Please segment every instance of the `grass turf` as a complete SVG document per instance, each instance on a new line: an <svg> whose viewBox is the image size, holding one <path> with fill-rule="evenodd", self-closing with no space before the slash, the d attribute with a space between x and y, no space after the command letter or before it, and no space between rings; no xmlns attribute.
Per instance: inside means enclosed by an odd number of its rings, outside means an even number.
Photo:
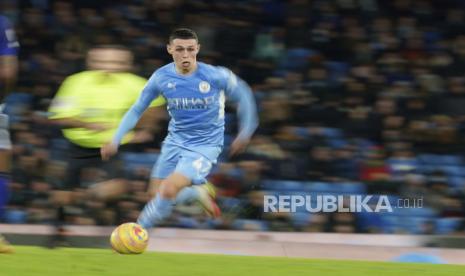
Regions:
<svg viewBox="0 0 465 276"><path fill-rule="evenodd" d="M0 276L61 275L71 276L78 275L88 276L117 275L158 275L162 276L181 275L201 275L206 276L229 275L233 276L258 275L278 275L282 276L291 275L342 275L347 276L358 275L382 276L393 275L397 276L406 275L465 275L465 266L447 265L414 264L379 262L322 260L285 258L240 256L190 254L156 253L150 252L139 255L119 255L108 249L97 249L63 248L53 250L37 247L17 246L15 254L6 254L0 255Z"/></svg>

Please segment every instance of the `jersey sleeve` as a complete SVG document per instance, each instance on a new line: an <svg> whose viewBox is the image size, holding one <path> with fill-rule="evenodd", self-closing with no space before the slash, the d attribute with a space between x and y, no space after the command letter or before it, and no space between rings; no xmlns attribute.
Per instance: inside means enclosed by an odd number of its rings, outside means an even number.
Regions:
<svg viewBox="0 0 465 276"><path fill-rule="evenodd" d="M252 91L245 81L241 79L228 69L223 67L218 67L220 74L220 85L224 90L228 100L232 100L238 104L237 113L239 120L240 126L238 138L244 139L248 139L252 136L258 125L258 118L256 104Z"/></svg>
<svg viewBox="0 0 465 276"><path fill-rule="evenodd" d="M126 113L121 121L117 130L112 140L113 143L119 145L126 133L133 129L144 112L153 102L161 93L160 84L160 74L158 70L152 74L137 100Z"/></svg>
<svg viewBox="0 0 465 276"><path fill-rule="evenodd" d="M132 81L132 87L136 90L138 94L136 95L135 96L134 101L136 100L147 84L148 80L145 78L137 76ZM153 100L150 104L149 107L156 107L161 106L166 104L166 100L161 94Z"/></svg>
<svg viewBox="0 0 465 276"><path fill-rule="evenodd" d="M16 37L12 24L4 17L0 17L0 56L5 55L17 55L19 44Z"/></svg>

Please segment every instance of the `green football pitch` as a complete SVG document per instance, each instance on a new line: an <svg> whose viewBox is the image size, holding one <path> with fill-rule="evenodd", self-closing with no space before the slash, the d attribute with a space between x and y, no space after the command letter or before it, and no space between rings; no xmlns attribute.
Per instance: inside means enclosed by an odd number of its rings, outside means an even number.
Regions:
<svg viewBox="0 0 465 276"><path fill-rule="evenodd" d="M119 255L108 249L84 249L72 248L48 249L36 247L17 246L15 254L0 254L0 276L67 275L97 276L106 275L155 275L160 276L183 275L199 275L206 276L229 275L233 276L256 275L293 275L335 275L340 276L365 275L376 276L393 275L397 276L406 275L465 275L465 266L448 265L414 264L379 262L349 261L323 260L284 258L219 255L161 253L146 253L139 255Z"/></svg>

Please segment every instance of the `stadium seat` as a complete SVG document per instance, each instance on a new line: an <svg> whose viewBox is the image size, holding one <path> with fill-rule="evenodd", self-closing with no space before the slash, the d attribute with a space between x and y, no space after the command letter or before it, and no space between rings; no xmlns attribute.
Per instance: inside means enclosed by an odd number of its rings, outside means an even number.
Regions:
<svg viewBox="0 0 465 276"><path fill-rule="evenodd" d="M327 194L343 195L344 194L366 194L366 189L365 184L356 182L339 183L339 182L335 183L321 182L308 182L305 186L305 190L312 193Z"/></svg>
<svg viewBox="0 0 465 276"><path fill-rule="evenodd" d="M424 164L434 165L438 165L442 166L444 165L455 166L459 166L464 164L463 159L461 156L455 155L450 155L430 154L420 154L418 157L420 161Z"/></svg>
<svg viewBox="0 0 465 276"><path fill-rule="evenodd" d="M441 171L445 172L447 175L448 176L463 176L464 174L464 167L462 166L447 165L443 165L439 167Z"/></svg>
<svg viewBox="0 0 465 276"><path fill-rule="evenodd" d="M403 172L416 170L419 166L419 162L417 160L413 159L405 160L406 159L393 158L389 158L387 161L391 171L395 172L399 172L399 171Z"/></svg>
<svg viewBox="0 0 465 276"><path fill-rule="evenodd" d="M124 163L129 166L137 165L141 165L145 166L152 167L157 160L160 154L156 153L134 153L126 152L128 153L123 153L121 158Z"/></svg>
<svg viewBox="0 0 465 276"><path fill-rule="evenodd" d="M305 182L296 181L282 180L266 180L262 181L262 187L264 190L281 191L304 191L305 189Z"/></svg>
<svg viewBox="0 0 465 276"><path fill-rule="evenodd" d="M418 155L418 158L422 164L431 165L440 165L440 162L438 162L437 155L431 154L422 154Z"/></svg>
<svg viewBox="0 0 465 276"><path fill-rule="evenodd" d="M326 63L326 66L330 74L330 79L334 81L338 81L342 78L346 76L349 70L349 64L344 62L330 61Z"/></svg>
<svg viewBox="0 0 465 276"><path fill-rule="evenodd" d="M124 172L127 177L130 177L134 171L134 170L142 168L145 169L150 170L154 165L159 156L159 154L155 153L136 153L126 152L121 155L122 165Z"/></svg>
<svg viewBox="0 0 465 276"><path fill-rule="evenodd" d="M315 52L311 50L304 48L292 48L294 49L289 49L284 55L283 59L280 62L278 71L280 72L283 71L287 71L291 70L291 71L305 68L307 66L308 62L308 58L316 54L315 53Z"/></svg>
<svg viewBox="0 0 465 276"><path fill-rule="evenodd" d="M310 134L308 128L304 127L294 127L293 130L294 130L294 134L302 138L308 138Z"/></svg>
<svg viewBox="0 0 465 276"><path fill-rule="evenodd" d="M334 190L341 193L350 195L354 194L361 195L366 194L366 186L364 183L356 182L349 182L345 183L335 183Z"/></svg>
<svg viewBox="0 0 465 276"><path fill-rule="evenodd" d="M307 226L310 224L312 215L310 212L302 211L304 212L299 212L291 213L291 223L294 225L292 226L298 227L298 228Z"/></svg>
<svg viewBox="0 0 465 276"><path fill-rule="evenodd" d="M459 190L465 188L465 177L463 176L450 176L452 177L448 177L448 183L451 188L454 188Z"/></svg>
<svg viewBox="0 0 465 276"><path fill-rule="evenodd" d="M457 230L461 225L462 221L463 223L463 218L440 218L436 220L436 233L439 234L450 234Z"/></svg>
<svg viewBox="0 0 465 276"><path fill-rule="evenodd" d="M381 217L380 213L368 212L359 212L361 213L356 213L358 224L362 232L377 231L383 232L384 230L384 223Z"/></svg>
<svg viewBox="0 0 465 276"><path fill-rule="evenodd" d="M389 215L383 214L385 215L380 215L381 223L383 227L383 232L386 233L395 233L400 231L401 229L400 224L400 220L398 216L393 215Z"/></svg>
<svg viewBox="0 0 465 276"><path fill-rule="evenodd" d="M429 208L394 208L392 213L379 213L383 222L383 226L387 229L387 233L399 233L419 234L423 234L425 230L425 225L430 222L434 222L437 216L437 212L433 209ZM393 207L398 203L395 201L391 202ZM390 199L395 199L395 197L390 197Z"/></svg>
<svg viewBox="0 0 465 276"><path fill-rule="evenodd" d="M330 183L322 182L307 182L306 186L306 191L316 193L320 193L331 192L333 191Z"/></svg>
<svg viewBox="0 0 465 276"><path fill-rule="evenodd" d="M439 167L440 166L428 164L422 162L418 164L417 171L422 174L430 174L436 171L440 170Z"/></svg>
<svg viewBox="0 0 465 276"><path fill-rule="evenodd" d="M444 165L457 166L463 165L463 160L461 156L453 155L439 155L438 158L439 158L439 162Z"/></svg>
<svg viewBox="0 0 465 276"><path fill-rule="evenodd" d="M342 137L343 136L343 132L339 129L335 128L323 128L323 135L328 138L331 139L338 139Z"/></svg>
<svg viewBox="0 0 465 276"><path fill-rule="evenodd" d="M424 234L426 230L427 229L425 227L427 223L434 223L434 220L430 218L424 217L410 217L401 221L403 222L402 226L405 231L411 234Z"/></svg>
<svg viewBox="0 0 465 276"><path fill-rule="evenodd" d="M23 224L27 222L27 212L25 211L13 209L11 210L7 210L4 215L4 219L6 223L19 224Z"/></svg>
<svg viewBox="0 0 465 276"><path fill-rule="evenodd" d="M388 233L401 233L418 234L422 234L424 230L424 226L426 222L433 221L429 218L421 217L406 217L400 216L393 214L385 214L380 216L383 221L383 225L387 232Z"/></svg>
<svg viewBox="0 0 465 276"><path fill-rule="evenodd" d="M431 208L424 207L422 208L399 208L396 213L400 215L400 216L409 217L417 217L434 218L438 215L437 211Z"/></svg>
<svg viewBox="0 0 465 276"><path fill-rule="evenodd" d="M342 138L339 138L335 139L330 139L327 141L329 146L332 148L337 148L335 149L341 148L347 145L348 145L348 141Z"/></svg>

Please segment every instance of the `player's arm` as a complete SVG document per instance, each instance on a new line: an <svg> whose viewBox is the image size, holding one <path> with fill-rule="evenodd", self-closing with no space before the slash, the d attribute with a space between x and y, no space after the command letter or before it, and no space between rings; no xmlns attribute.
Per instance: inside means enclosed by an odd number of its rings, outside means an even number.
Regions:
<svg viewBox="0 0 465 276"><path fill-rule="evenodd" d="M122 120L119 125L117 130L111 141L102 147L101 151L102 159L106 160L116 153L121 142L126 133L134 128L144 112L149 106L156 97L160 94L157 83L158 81L157 73L155 72L148 81L141 94L138 99L125 114Z"/></svg>
<svg viewBox="0 0 465 276"><path fill-rule="evenodd" d="M258 118L256 104L252 91L245 81L244 81L238 77L228 69L223 68L223 73L226 77L226 92L229 100L237 102L238 106L237 111L237 115L239 119L239 132L231 147L231 154L235 154L244 150L258 125Z"/></svg>

